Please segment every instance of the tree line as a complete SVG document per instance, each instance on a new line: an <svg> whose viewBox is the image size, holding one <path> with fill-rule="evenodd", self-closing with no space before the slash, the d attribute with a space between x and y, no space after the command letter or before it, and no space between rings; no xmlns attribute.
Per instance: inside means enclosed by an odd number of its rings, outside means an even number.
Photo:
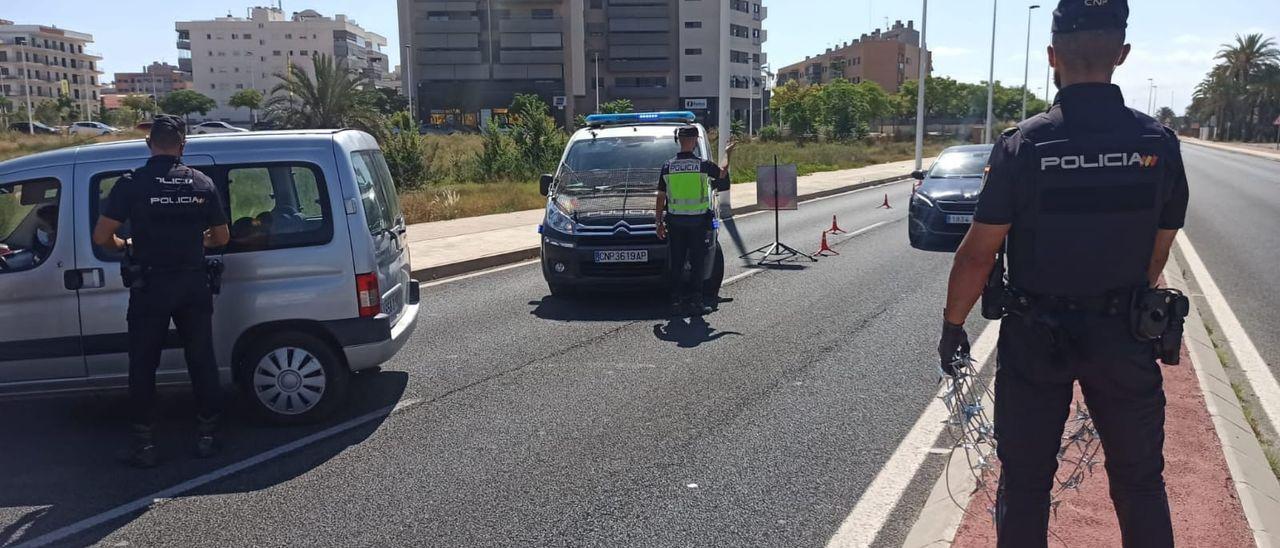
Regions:
<svg viewBox="0 0 1280 548"><path fill-rule="evenodd" d="M1272 125L1280 116L1280 52L1274 39L1257 33L1236 37L1234 43L1224 44L1214 59L1218 62L1195 89L1192 102L1187 112L1187 119L1203 126L1217 126L1216 138L1222 140L1265 141L1275 138L1277 129Z"/></svg>
<svg viewBox="0 0 1280 548"><path fill-rule="evenodd" d="M793 80L774 89L770 107L780 128L762 128L762 138L778 138L784 128L795 138L813 138L822 137L836 139L861 138L870 133L874 124L899 123L916 117L918 82L914 80L905 81L897 93L889 94L875 82L865 81L855 84L843 79L837 79L827 84L801 84ZM925 116L929 123L964 123L985 121L987 108L987 87L985 83L977 84L964 83L945 77L926 78L926 95ZM995 120L1005 123L1016 123L1022 113L1023 87L1007 87L996 82L994 97ZM1033 94L1027 94L1027 116L1047 110L1047 103Z"/></svg>

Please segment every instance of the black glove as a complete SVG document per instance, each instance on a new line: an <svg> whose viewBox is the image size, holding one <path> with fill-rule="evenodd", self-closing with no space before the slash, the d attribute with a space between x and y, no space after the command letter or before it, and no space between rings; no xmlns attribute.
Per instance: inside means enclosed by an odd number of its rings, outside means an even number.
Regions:
<svg viewBox="0 0 1280 548"><path fill-rule="evenodd" d="M970 345L967 333L962 325L955 325L945 321L938 349L940 360L940 369L943 374L952 377L956 377L956 367L963 367L964 363L960 358L969 354L970 350Z"/></svg>

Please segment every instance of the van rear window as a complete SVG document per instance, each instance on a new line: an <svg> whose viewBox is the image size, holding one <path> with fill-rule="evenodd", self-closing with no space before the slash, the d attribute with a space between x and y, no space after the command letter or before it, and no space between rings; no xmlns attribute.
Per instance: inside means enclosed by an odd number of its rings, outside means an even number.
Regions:
<svg viewBox="0 0 1280 548"><path fill-rule="evenodd" d="M362 204L371 234L378 234L394 228L403 221L400 214L400 207L393 180L382 153L378 151L359 151L351 153L351 159Z"/></svg>

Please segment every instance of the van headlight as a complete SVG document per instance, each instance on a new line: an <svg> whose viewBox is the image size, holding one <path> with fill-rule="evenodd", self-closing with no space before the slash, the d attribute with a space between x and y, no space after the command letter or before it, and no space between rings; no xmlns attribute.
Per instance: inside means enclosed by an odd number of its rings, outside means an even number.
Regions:
<svg viewBox="0 0 1280 548"><path fill-rule="evenodd" d="M571 235L575 233L576 222L558 207L553 199L547 206L546 219L546 225L558 232Z"/></svg>

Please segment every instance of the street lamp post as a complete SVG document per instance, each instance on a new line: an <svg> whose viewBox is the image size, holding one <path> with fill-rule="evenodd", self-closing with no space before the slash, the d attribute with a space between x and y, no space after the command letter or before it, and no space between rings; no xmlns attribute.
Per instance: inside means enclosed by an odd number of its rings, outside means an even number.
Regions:
<svg viewBox="0 0 1280 548"><path fill-rule="evenodd" d="M416 106L416 84L413 80L412 72L413 64L413 53L412 46L406 44L401 47L406 51L406 55L402 59L402 65L405 69L406 73L406 83L409 87L408 94L412 116L416 125L418 118L418 114Z"/></svg>
<svg viewBox="0 0 1280 548"><path fill-rule="evenodd" d="M15 44L20 45L19 54L22 63L21 65L23 74L29 135L34 135L34 125L32 105L30 93L29 72L26 63L26 37L14 38Z"/></svg>
<svg viewBox="0 0 1280 548"><path fill-rule="evenodd" d="M599 64L599 51L593 52L594 68L594 79L593 86L595 90L595 100L596 106L595 111L598 115L600 112L600 87Z"/></svg>
<svg viewBox="0 0 1280 548"><path fill-rule="evenodd" d="M927 56L927 0L922 0L921 36L920 51L918 62L919 68L918 78L916 136L915 149L915 171L923 170L923 151L925 127L925 105L928 61Z"/></svg>
<svg viewBox="0 0 1280 548"><path fill-rule="evenodd" d="M1155 87L1154 80L1155 79L1149 78L1149 96L1147 112L1151 116L1152 112L1154 100L1154 91Z"/></svg>
<svg viewBox="0 0 1280 548"><path fill-rule="evenodd" d="M1027 31L1026 52L1024 62L1024 79L1022 105L1021 119L1025 120L1027 116L1027 106L1029 78L1029 49L1031 34L1031 22L1032 12L1040 7L1040 5L1031 5L1028 9L1028 18Z"/></svg>
<svg viewBox="0 0 1280 548"><path fill-rule="evenodd" d="M994 123L994 68L996 37L996 29L998 9L998 0L993 0L993 18L991 42L990 63L988 86L987 109L986 123L984 128L983 143L987 144L991 143L992 137L992 131Z"/></svg>

